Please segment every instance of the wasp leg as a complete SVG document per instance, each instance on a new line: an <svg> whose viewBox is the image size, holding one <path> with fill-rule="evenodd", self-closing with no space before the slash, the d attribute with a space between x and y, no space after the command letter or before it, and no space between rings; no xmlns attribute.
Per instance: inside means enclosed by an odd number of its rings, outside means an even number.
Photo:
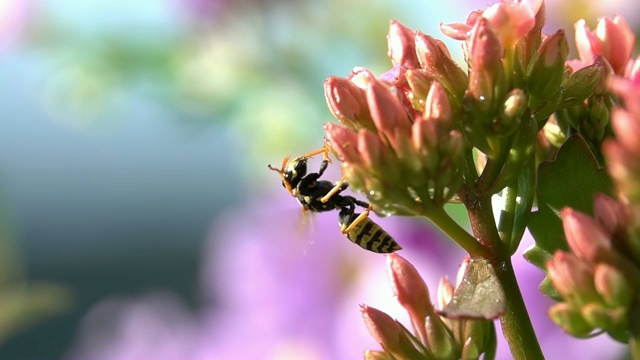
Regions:
<svg viewBox="0 0 640 360"><path fill-rule="evenodd" d="M328 202L330 198L336 194L344 190L348 187L348 185L344 179L343 177L342 179L338 181L335 185L326 195L319 199L323 203L324 203Z"/></svg>
<svg viewBox="0 0 640 360"><path fill-rule="evenodd" d="M329 154L329 148L327 143L325 143L325 145L320 149L316 150L304 155L304 157L309 158L319 154L323 154L323 160L329 162L330 164L331 160L328 154Z"/></svg>
<svg viewBox="0 0 640 360"><path fill-rule="evenodd" d="M367 218L372 208L373 207L369 204L365 211L364 211L360 214L347 226L342 228L341 230L342 234L347 234L353 230L356 226L366 218Z"/></svg>

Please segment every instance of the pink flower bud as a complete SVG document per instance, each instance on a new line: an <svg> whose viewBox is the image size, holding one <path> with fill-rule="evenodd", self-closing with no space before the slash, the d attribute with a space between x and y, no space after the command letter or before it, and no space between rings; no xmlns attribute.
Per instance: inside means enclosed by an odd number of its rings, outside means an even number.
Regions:
<svg viewBox="0 0 640 360"><path fill-rule="evenodd" d="M362 304L360 308L366 326L370 333L377 342L381 344L384 348L394 352L400 349L401 328L395 320L385 313L375 308Z"/></svg>
<svg viewBox="0 0 640 360"><path fill-rule="evenodd" d="M613 322L609 316L608 316L606 307L602 304L598 303L591 303L584 305L581 309L581 313L583 318L591 327L598 328L605 330L611 330Z"/></svg>
<svg viewBox="0 0 640 360"><path fill-rule="evenodd" d="M502 41L503 47L513 47L519 39L533 29L536 22L536 15L542 4L542 0L508 1L504 1L494 4L484 11L482 16L490 22L498 34Z"/></svg>
<svg viewBox="0 0 640 360"><path fill-rule="evenodd" d="M433 307L430 301L428 289L424 281L414 266L401 256L396 254L391 254L386 256L388 273L391 287L399 303L409 312L410 316L415 323L423 323L426 316L433 313Z"/></svg>
<svg viewBox="0 0 640 360"><path fill-rule="evenodd" d="M564 208L561 213L565 235L569 246L578 257L589 262L596 262L608 255L605 253L612 251L612 244L609 238L610 236L594 219L585 214L570 208Z"/></svg>
<svg viewBox="0 0 640 360"><path fill-rule="evenodd" d="M324 125L325 133L334 150L335 150L342 161L354 164L358 164L362 161L359 153L357 149L358 140L356 134L351 130L343 126L329 122Z"/></svg>
<svg viewBox="0 0 640 360"><path fill-rule="evenodd" d="M413 70L409 70L405 73L405 77L411 91L410 98L411 99L413 108L422 112L424 111L426 98L433 82L435 81L433 77L425 73L425 71L421 69L415 69Z"/></svg>
<svg viewBox="0 0 640 360"><path fill-rule="evenodd" d="M325 80L324 85L325 98L330 111L337 120L343 125L353 130L356 130L362 127L373 129L373 125L366 101L365 91L357 86L350 80L343 78L331 76Z"/></svg>
<svg viewBox="0 0 640 360"><path fill-rule="evenodd" d="M471 258L467 256L466 255L460 265L456 275L456 288L460 285L464 278L464 276L469 265L471 261Z"/></svg>
<svg viewBox="0 0 640 360"><path fill-rule="evenodd" d="M566 332L576 337L587 337L594 329L593 327L586 323L579 311L579 310L566 303L556 303L549 310L549 317Z"/></svg>
<svg viewBox="0 0 640 360"><path fill-rule="evenodd" d="M389 132L394 129L400 128L408 131L410 123L406 113L399 99L389 86L378 80L374 80L369 82L366 88L366 96L373 120L376 127L380 132Z"/></svg>
<svg viewBox="0 0 640 360"><path fill-rule="evenodd" d="M530 93L541 99L547 99L559 91L564 77L565 65L569 50L568 44L564 30L559 30L554 34L546 38L543 42L531 61L527 73L528 82L527 87Z"/></svg>
<svg viewBox="0 0 640 360"><path fill-rule="evenodd" d="M596 290L602 297L607 305L612 307L621 306L628 306L631 302L633 298L633 289L622 273L618 269L613 266L605 264L598 264L595 266L594 277L594 281Z"/></svg>
<svg viewBox="0 0 640 360"><path fill-rule="evenodd" d="M452 110L448 95L447 93L439 82L433 82L425 102L424 118L427 120L436 122L440 134L444 135L444 134L448 133L451 128L451 122Z"/></svg>
<svg viewBox="0 0 640 360"><path fill-rule="evenodd" d="M419 67L419 63L416 54L414 38L416 32L394 20L391 19L389 31L387 36L388 44L388 53L391 60L394 65L400 65L408 69L417 68Z"/></svg>
<svg viewBox="0 0 640 360"><path fill-rule="evenodd" d="M504 70L502 65L503 47L500 40L488 21L485 19L480 19L473 28L470 40L470 56L469 93L476 102L476 106L484 113L489 113L494 109L495 101L503 97L505 89L505 81Z"/></svg>
<svg viewBox="0 0 640 360"><path fill-rule="evenodd" d="M385 351L388 351L400 358L422 358L420 353L414 348L400 324L385 313L377 309L364 305L360 305L360 309L366 326L373 338L382 346Z"/></svg>
<svg viewBox="0 0 640 360"><path fill-rule="evenodd" d="M365 165L370 172L381 170L383 159L382 161L383 156L382 152L385 150L385 146L377 135L363 129L358 134L358 151Z"/></svg>
<svg viewBox="0 0 640 360"><path fill-rule="evenodd" d="M598 193L595 197L594 202L594 214L596 219L604 228L607 233L612 234L616 234L621 229L623 229L627 222L627 215L625 207L623 204L602 193Z"/></svg>
<svg viewBox="0 0 640 360"><path fill-rule="evenodd" d="M625 79L615 76L607 78L607 85L610 90L618 95L625 102L623 107L637 119L640 119L640 80L635 80Z"/></svg>
<svg viewBox="0 0 640 360"><path fill-rule="evenodd" d="M593 280L594 273L592 268L583 260L570 253L560 251L556 251L552 259L547 262L547 270L549 278L558 292L566 301L579 306L591 302L597 302L601 300L596 291Z"/></svg>
<svg viewBox="0 0 640 360"><path fill-rule="evenodd" d="M612 119L612 126L616 136L616 140L626 149L640 159L640 117L633 116L630 112L617 108L613 110Z"/></svg>
<svg viewBox="0 0 640 360"><path fill-rule="evenodd" d="M632 54L635 41L635 36L624 19L617 15L612 19L606 17L598 19L598 24L595 32L589 30L584 20L578 21L575 26L576 32L576 44L580 58L585 64L591 64L598 55L602 55L609 63L613 69L615 73L620 75L624 74L627 64Z"/></svg>
<svg viewBox="0 0 640 360"><path fill-rule="evenodd" d="M456 40L468 40L471 30L479 18L481 18L483 13L481 10L471 11L466 20L466 23L440 24L440 29L442 33Z"/></svg>
<svg viewBox="0 0 640 360"><path fill-rule="evenodd" d="M454 288L453 286L447 277L444 277L440 280L437 292L437 299L438 309L441 310L451 301L454 292Z"/></svg>
<svg viewBox="0 0 640 360"><path fill-rule="evenodd" d="M388 360L389 358L387 354L384 351L366 350L364 354L364 359L367 360Z"/></svg>
<svg viewBox="0 0 640 360"><path fill-rule="evenodd" d="M468 85L468 79L466 74L451 57L450 53L446 46L442 41L417 31L415 39L417 57L422 68L426 70L427 74L432 76L442 83L453 96L461 98Z"/></svg>

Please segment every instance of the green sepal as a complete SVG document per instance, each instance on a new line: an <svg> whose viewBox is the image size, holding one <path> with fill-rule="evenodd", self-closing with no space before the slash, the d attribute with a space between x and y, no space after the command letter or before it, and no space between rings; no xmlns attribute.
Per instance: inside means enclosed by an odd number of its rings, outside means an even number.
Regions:
<svg viewBox="0 0 640 360"><path fill-rule="evenodd" d="M560 108L564 108L581 104L589 97L593 94L593 90L598 82L603 71L603 65L600 61L575 72L569 76L563 85L563 93L562 100L560 104Z"/></svg>
<svg viewBox="0 0 640 360"><path fill-rule="evenodd" d="M505 163L500 173L497 178L493 183L490 188L493 194L497 193L510 184L519 177L527 163L533 161L532 157L537 136L538 129L535 120L530 117L523 118L517 133L514 136L511 148L508 153Z"/></svg>

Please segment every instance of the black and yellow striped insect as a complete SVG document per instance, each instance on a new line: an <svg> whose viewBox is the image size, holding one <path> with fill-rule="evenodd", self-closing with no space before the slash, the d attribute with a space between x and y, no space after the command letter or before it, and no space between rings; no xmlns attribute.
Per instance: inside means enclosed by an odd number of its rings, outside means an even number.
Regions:
<svg viewBox="0 0 640 360"><path fill-rule="evenodd" d="M316 212L324 212L334 210L339 210L338 218L341 231L351 241L364 249L378 253L390 253L402 249L395 240L384 230L372 220L368 216L371 210L371 204L361 201L350 195L342 195L341 192L347 189L348 185L343 179L335 184L329 181L319 179L327 168L330 161L328 154L328 147L324 148L290 160L288 156L283 159L282 166L278 169L268 164L268 168L279 173L282 179L282 184L292 196L296 198L305 211ZM319 154L323 154L323 160L317 173L307 173L307 165L308 159ZM356 205L365 209L362 213L356 213Z"/></svg>

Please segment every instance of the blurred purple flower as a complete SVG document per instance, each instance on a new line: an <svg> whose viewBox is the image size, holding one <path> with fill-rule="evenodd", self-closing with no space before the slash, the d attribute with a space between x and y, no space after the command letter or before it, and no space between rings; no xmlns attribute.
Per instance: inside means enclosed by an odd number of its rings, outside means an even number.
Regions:
<svg viewBox="0 0 640 360"><path fill-rule="evenodd" d="M27 26L32 14L33 6L31 0L4 0L0 2L0 51L18 41L21 37Z"/></svg>
<svg viewBox="0 0 640 360"><path fill-rule="evenodd" d="M312 227L303 232L300 228L299 208L286 192L279 189L278 195L261 199L229 212L213 224L211 237L205 252L202 279L203 307L197 317L191 316L175 299L165 296L147 297L127 303L120 300L109 300L99 305L87 315L81 329L82 333L69 359L112 359L123 360L147 358L160 359L360 359L366 348L380 348L369 335L361 319L357 304L364 303L382 310L406 325L410 324L406 311L395 301L388 283L384 256L364 251L340 235L335 212L316 215ZM545 316L551 300L545 298L536 290L543 274L517 254L515 260L515 266L533 321L547 358L611 358L613 354L620 353L624 346L612 346L613 341L605 337L588 340L577 340L566 335ZM404 246L401 255L415 265L434 295L440 277L446 275L454 276L463 254L426 223L414 219L395 218L391 219L375 219ZM512 356L502 338L497 359L508 359Z"/></svg>

